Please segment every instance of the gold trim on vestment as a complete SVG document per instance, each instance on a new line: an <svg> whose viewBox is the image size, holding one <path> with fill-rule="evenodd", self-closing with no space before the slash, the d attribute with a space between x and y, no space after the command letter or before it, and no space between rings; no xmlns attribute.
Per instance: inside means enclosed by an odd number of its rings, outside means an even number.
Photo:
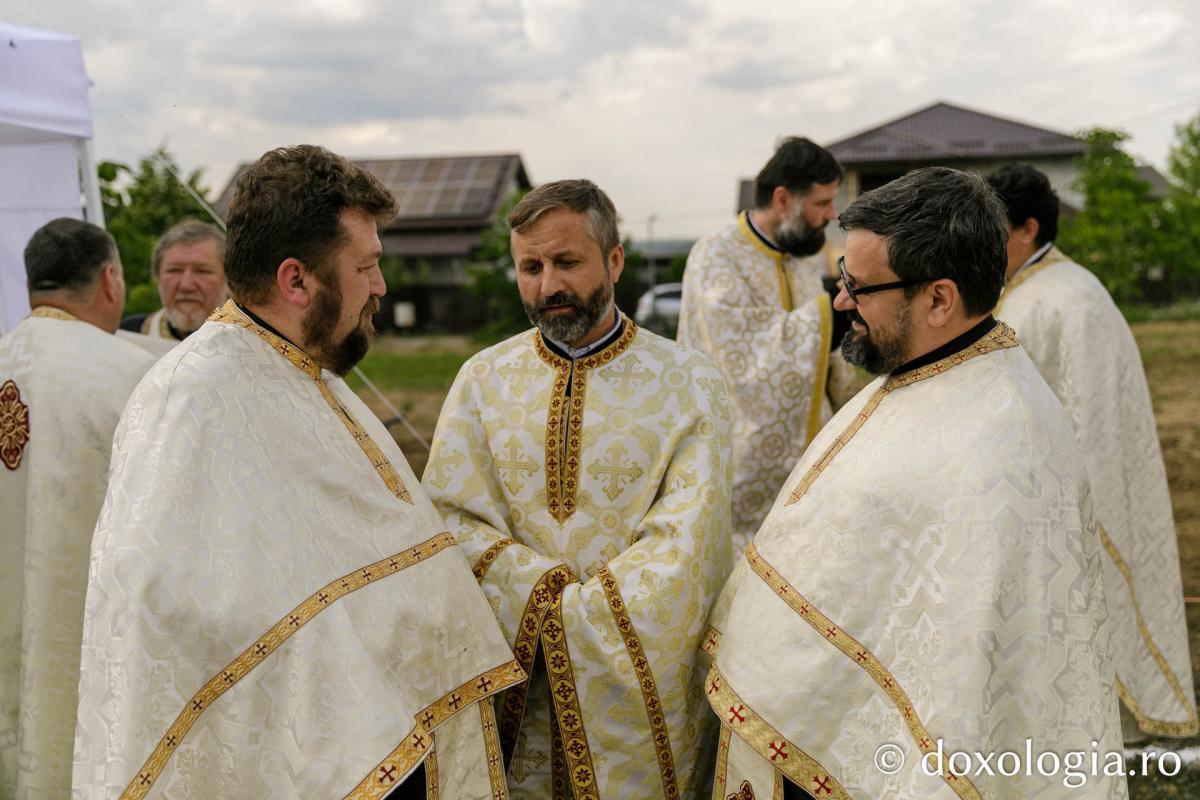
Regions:
<svg viewBox="0 0 1200 800"><path fill-rule="evenodd" d="M818 762L784 736L750 708L728 684L715 664L708 672L706 692L709 705L721 720L722 728L734 732L777 771L816 797L838 800L849 800L850 796L835 778Z"/></svg>
<svg viewBox="0 0 1200 800"><path fill-rule="evenodd" d="M481 718L481 726L487 760L489 780L491 787L493 800L503 800L508 797L506 772L502 753L499 745L497 724L492 702L488 701L479 703L478 707Z"/></svg>
<svg viewBox="0 0 1200 800"><path fill-rule="evenodd" d="M575 800L599 800L595 771L588 742L575 679L571 663L562 610L561 593L553 602L547 612L541 635L543 652L549 680L550 693L554 708L554 717L561 736L563 754L567 763L567 775Z"/></svg>
<svg viewBox="0 0 1200 800"><path fill-rule="evenodd" d="M728 761L728 753L730 744L731 732L728 727L721 725L720 730L714 777L713 800L724 800L727 781Z"/></svg>
<svg viewBox="0 0 1200 800"><path fill-rule="evenodd" d="M664 797L671 799L679 797L676 773L668 730L654 676L648 660L620 592L618 583L606 565L597 572L612 614L621 633L638 681L657 756Z"/></svg>
<svg viewBox="0 0 1200 800"><path fill-rule="evenodd" d="M588 371L608 364L627 350L634 340L638 329L632 320L625 318L623 331L616 341L598 352L575 361L568 360L551 351L538 329L533 334L535 350L542 360L556 370L548 413L545 453L547 508L551 516L561 525L575 512L581 460L583 419Z"/></svg>
<svg viewBox="0 0 1200 800"><path fill-rule="evenodd" d="M440 787L437 766L437 751L436 740L425 761L426 800L439 800L440 796ZM487 702L481 702L479 707L481 708L490 704ZM430 738L433 739L433 733Z"/></svg>
<svg viewBox="0 0 1200 800"><path fill-rule="evenodd" d="M998 321L993 329L972 345L948 357L898 376L891 376L869 399L844 431L836 437L819 459L812 465L797 484L785 505L794 504L802 497L832 460L861 428L886 396L891 392L928 378L933 377L976 357L994 351L1018 346L1019 342L1013 330L1004 323Z"/></svg>
<svg viewBox="0 0 1200 800"><path fill-rule="evenodd" d="M773 260L780 292L780 301L782 309L789 312L794 310L794 301L788 276L784 265L785 255L782 251L774 250L767 246L755 232L750 227L749 216L750 212L746 211L738 216L738 227L750 242L758 249Z"/></svg>
<svg viewBox="0 0 1200 800"><path fill-rule="evenodd" d="M8 470L15 471L20 465L26 445L30 439L30 415L28 405L22 401L19 388L13 380L8 379L0 387L0 459Z"/></svg>
<svg viewBox="0 0 1200 800"><path fill-rule="evenodd" d="M721 631L712 625L708 625L705 630L701 639L700 650L706 654L711 658L715 659L719 648L720 641L723 635Z"/></svg>
<svg viewBox="0 0 1200 800"><path fill-rule="evenodd" d="M83 321L76 316L62 309L53 306L41 305L31 311L29 317L55 319L65 321Z"/></svg>
<svg viewBox="0 0 1200 800"><path fill-rule="evenodd" d="M322 397L347 429L387 487L397 498L410 504L414 503L398 473L379 447L365 430L336 397L321 376L321 367L315 359L282 338L256 324L230 299L210 316L211 321L239 326L253 332L291 363L304 372L314 381Z"/></svg>
<svg viewBox="0 0 1200 800"><path fill-rule="evenodd" d="M1191 718L1185 722L1173 722L1153 719L1144 714L1118 676L1118 694L1134 716L1140 728L1148 733L1176 737L1191 736L1200 731L1200 724L1195 707L1152 637L1138 603L1131 570L1102 525L1099 528L1101 543L1123 577L1127 585L1140 634L1148 650L1175 696Z"/></svg>
<svg viewBox="0 0 1200 800"><path fill-rule="evenodd" d="M1041 261L1022 270L1010 280L1006 284L1001 293L993 310L993 314L998 315L1002 306L1010 293L1023 283L1048 267L1069 260L1056 247L1052 247L1046 254Z"/></svg>
<svg viewBox="0 0 1200 800"><path fill-rule="evenodd" d="M513 660L470 680L444 695L417 715L414 731L347 795L345 800L377 800L386 796L419 762L424 753L432 747L435 729L447 720L477 702L487 706L486 699L499 690L526 679L526 674Z"/></svg>
<svg viewBox="0 0 1200 800"><path fill-rule="evenodd" d="M832 341L832 308L831 301L827 294L823 294L817 298L819 313L819 348L816 374L811 397L805 446L806 448L812 442L820 428L820 418L828 381L829 364Z"/></svg>
<svg viewBox="0 0 1200 800"><path fill-rule="evenodd" d="M836 647L878 684L900 713L912 737L922 754L935 751L934 741L917 714L911 701L896 679L876 656L816 608L792 586L760 555L752 541L744 554L755 573L790 607L822 637ZM966 777L952 775L947 764L943 777L959 797L977 799L982 797Z"/></svg>
<svg viewBox="0 0 1200 800"><path fill-rule="evenodd" d="M519 665L529 674L533 675L533 665L538 651L543 622L547 610L568 583L577 579L570 567L560 565L549 570L540 577L531 591L518 626L512 649ZM529 686L527 682L514 687L506 692L501 703L500 740L507 766L515 751L516 740L522 724Z"/></svg>
<svg viewBox="0 0 1200 800"><path fill-rule="evenodd" d="M145 796L191 728L208 707L277 649L302 627L335 602L354 591L387 577L457 544L451 534L443 532L409 549L361 568L329 583L303 601L201 687L186 704L121 796L122 800L134 800ZM524 674L513 661L512 667Z"/></svg>
<svg viewBox="0 0 1200 800"><path fill-rule="evenodd" d="M473 567L473 573L477 581L482 581L491 565L496 560L503 549L510 545L514 544L514 540L510 538L503 538L493 544L482 554Z"/></svg>

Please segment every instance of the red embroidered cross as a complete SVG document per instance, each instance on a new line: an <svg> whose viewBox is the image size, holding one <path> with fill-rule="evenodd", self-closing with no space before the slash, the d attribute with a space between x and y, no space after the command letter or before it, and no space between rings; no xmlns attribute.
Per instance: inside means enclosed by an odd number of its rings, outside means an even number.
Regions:
<svg viewBox="0 0 1200 800"><path fill-rule="evenodd" d="M829 785L831 778L827 775L823 778L819 775L814 775L812 782L814 794L832 794L832 790Z"/></svg>
<svg viewBox="0 0 1200 800"><path fill-rule="evenodd" d="M262 643L258 643L255 647L255 654L260 656L264 655L267 651L266 645Z"/></svg>
<svg viewBox="0 0 1200 800"><path fill-rule="evenodd" d="M922 737L919 741L919 747L923 750L927 748L931 745L931 740L927 737Z"/></svg>
<svg viewBox="0 0 1200 800"><path fill-rule="evenodd" d="M574 758L580 758L585 750L584 746L579 739L574 739L566 749Z"/></svg>
<svg viewBox="0 0 1200 800"><path fill-rule="evenodd" d="M773 762L778 758L786 760L789 756L786 743L787 742L781 741L777 743L772 741L769 745L769 748L773 751L769 759Z"/></svg>
<svg viewBox="0 0 1200 800"><path fill-rule="evenodd" d="M890 677L885 677L883 682L885 687L889 689L892 688L893 683Z"/></svg>
<svg viewBox="0 0 1200 800"><path fill-rule="evenodd" d="M222 678L228 683L232 683L235 678L234 674L228 670L224 670Z"/></svg>
<svg viewBox="0 0 1200 800"><path fill-rule="evenodd" d="M709 636L707 644L710 648L717 646L717 639L715 634Z"/></svg>
<svg viewBox="0 0 1200 800"><path fill-rule="evenodd" d="M351 586L347 579L343 579L340 583L344 590L349 590Z"/></svg>
<svg viewBox="0 0 1200 800"><path fill-rule="evenodd" d="M323 604L329 603L329 596L326 592L321 592L318 596L318 600Z"/></svg>
<svg viewBox="0 0 1200 800"><path fill-rule="evenodd" d="M299 627L300 619L297 615L293 614L289 616L289 624L295 627Z"/></svg>
<svg viewBox="0 0 1200 800"><path fill-rule="evenodd" d="M394 557L388 561L388 566L394 571L399 569L399 563Z"/></svg>
<svg viewBox="0 0 1200 800"><path fill-rule="evenodd" d="M806 616L810 613L811 607L807 603L803 603L800 608L800 613Z"/></svg>
<svg viewBox="0 0 1200 800"><path fill-rule="evenodd" d="M420 548L416 548L411 551L411 555L415 558L420 558L422 554L422 550Z"/></svg>
<svg viewBox="0 0 1200 800"><path fill-rule="evenodd" d="M166 742L169 747L173 747L177 744L177 739L175 735L168 735L166 738Z"/></svg>
<svg viewBox="0 0 1200 800"><path fill-rule="evenodd" d="M393 783L396 779L397 768L392 765L387 765L379 767L379 772L378 781L386 785Z"/></svg>
<svg viewBox="0 0 1200 800"><path fill-rule="evenodd" d="M425 743L423 738L420 734L414 733L412 740L413 746L416 748L423 748Z"/></svg>
<svg viewBox="0 0 1200 800"><path fill-rule="evenodd" d="M731 724L740 723L745 721L745 717L741 713L746 708L740 704L735 707L731 705L729 708L729 715L728 722Z"/></svg>
<svg viewBox="0 0 1200 800"><path fill-rule="evenodd" d="M149 785L150 781L150 773L141 773L139 776L139 781L141 785Z"/></svg>
<svg viewBox="0 0 1200 800"><path fill-rule="evenodd" d="M430 711L426 710L421 719L422 724L427 727L433 722L434 716Z"/></svg>
<svg viewBox="0 0 1200 800"><path fill-rule="evenodd" d="M457 710L462 702L462 697L456 693L452 693L449 704L453 709Z"/></svg>
<svg viewBox="0 0 1200 800"><path fill-rule="evenodd" d="M364 569L361 574L364 580L370 581L372 574L371 570Z"/></svg>
<svg viewBox="0 0 1200 800"><path fill-rule="evenodd" d="M204 704L202 699L196 699L192 701L192 706L194 710L199 711L202 709Z"/></svg>
<svg viewBox="0 0 1200 800"><path fill-rule="evenodd" d="M836 638L838 632L836 628L831 626L827 628L826 632L826 636L831 639Z"/></svg>
<svg viewBox="0 0 1200 800"><path fill-rule="evenodd" d="M865 650L859 650L856 655L856 659L860 662L867 662L867 654Z"/></svg>
<svg viewBox="0 0 1200 800"><path fill-rule="evenodd" d="M492 684L491 680L485 676L483 676L476 685L481 691L485 692L489 691Z"/></svg>

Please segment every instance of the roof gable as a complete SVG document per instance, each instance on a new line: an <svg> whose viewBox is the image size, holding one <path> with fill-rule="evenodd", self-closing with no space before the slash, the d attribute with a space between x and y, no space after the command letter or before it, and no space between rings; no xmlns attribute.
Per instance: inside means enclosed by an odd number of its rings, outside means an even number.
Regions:
<svg viewBox="0 0 1200 800"><path fill-rule="evenodd" d="M843 164L850 165L875 162L980 159L1011 159L1020 157L1071 156L1084 152L1084 143L1072 136L938 101L932 105L828 145L827 149Z"/></svg>

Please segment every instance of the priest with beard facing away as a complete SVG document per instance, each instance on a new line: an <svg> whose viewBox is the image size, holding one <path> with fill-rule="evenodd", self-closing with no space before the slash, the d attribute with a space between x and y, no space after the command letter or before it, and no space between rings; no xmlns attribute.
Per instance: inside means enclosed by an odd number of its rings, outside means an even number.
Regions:
<svg viewBox="0 0 1200 800"><path fill-rule="evenodd" d="M514 798L687 798L699 796L710 777L716 722L704 709L699 642L708 614L730 566L729 402L721 376L704 355L640 329L614 306L613 288L625 264L615 209L608 196L589 180L546 183L525 196L508 217L519 293L535 327L480 353L463 365L443 407L423 482L469 560L530 683L507 692L498 708L510 790Z"/></svg>
<svg viewBox="0 0 1200 800"><path fill-rule="evenodd" d="M705 686L709 704L722 723L714 797L1049 798L1081 796L1062 773L1042 776L1035 762L1011 777L954 764L953 753L1032 753L1098 752L1103 774L1087 775L1086 797L1126 797L1125 768L1108 757L1122 745L1109 649L1110 627L1104 596L1102 549L1082 459L1065 412L1009 328L990 315L1003 285L1007 236L1003 208L980 177L946 168L921 169L860 197L839 218L848 233L837 307L853 312L854 321L841 346L848 361L879 375L823 428L799 462L723 592L704 643L715 658Z"/></svg>
<svg viewBox="0 0 1200 800"><path fill-rule="evenodd" d="M700 239L688 254L677 340L706 354L713 360L729 387L732 402L734 462L733 517L735 546L739 553L756 532L795 461L835 409L863 384L832 348L836 348L846 318L834 312L822 280L824 260L817 255L825 245L824 227L836 217L834 201L844 172L830 153L806 138L786 138L755 179L755 209L742 213L733 225Z"/></svg>
<svg viewBox="0 0 1200 800"><path fill-rule="evenodd" d="M130 399L116 434L108 494L95 533L85 616L73 787L75 798L416 798L504 798L506 794L490 695L523 679L464 557L386 430L341 378L367 352L373 333L371 318L384 291L377 228L394 217L394 201L377 179L327 149L306 145L269 151L239 177L229 212L225 265L233 298L151 370Z"/></svg>
<svg viewBox="0 0 1200 800"><path fill-rule="evenodd" d="M1136 342L1119 309L1094 274L1074 262L1055 246L1059 213L1059 200L1045 175L1027 164L1005 166L987 178L1008 212L1009 238L1007 284L997 307L997 315L1014 327L1035 365L1067 410L1089 473L1105 555L1105 580L1109 609L1114 618L1113 651L1125 742L1152 736L1194 736L1198 728L1177 542L1169 491L1150 395Z"/></svg>

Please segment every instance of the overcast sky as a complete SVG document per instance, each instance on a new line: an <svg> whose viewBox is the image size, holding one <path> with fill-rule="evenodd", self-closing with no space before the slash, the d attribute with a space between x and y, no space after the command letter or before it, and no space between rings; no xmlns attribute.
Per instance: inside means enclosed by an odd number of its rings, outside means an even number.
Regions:
<svg viewBox="0 0 1200 800"><path fill-rule="evenodd" d="M750 2L743 0L394 0L120 2L0 0L0 20L71 33L81 38L90 77L98 158L134 161L164 141L186 169L202 167L214 196L237 165L279 145L313 141L352 157L519 151L534 182L588 176L612 194L627 232L642 239L648 215L657 214L656 238L695 236L724 223L733 212L737 178L756 174L780 135L801 134L825 144L940 100L1068 132L1095 125L1123 128L1132 135L1131 151L1162 169L1176 125L1200 110L1200 2L1190 0L1002 0L852 0L840 3Z"/></svg>

